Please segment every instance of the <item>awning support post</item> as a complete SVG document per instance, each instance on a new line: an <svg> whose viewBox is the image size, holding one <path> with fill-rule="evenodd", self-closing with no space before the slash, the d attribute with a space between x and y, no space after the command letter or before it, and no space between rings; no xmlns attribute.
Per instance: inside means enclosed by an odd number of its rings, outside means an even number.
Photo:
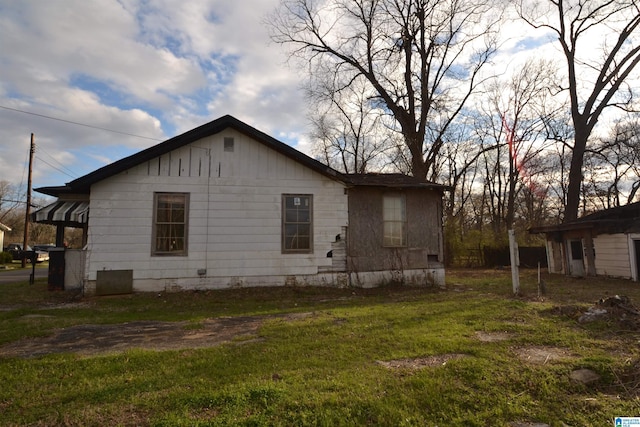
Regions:
<svg viewBox="0 0 640 427"><path fill-rule="evenodd" d="M56 247L64 247L64 242L65 226L61 224L57 224L59 225L56 225L56 239L55 243Z"/></svg>

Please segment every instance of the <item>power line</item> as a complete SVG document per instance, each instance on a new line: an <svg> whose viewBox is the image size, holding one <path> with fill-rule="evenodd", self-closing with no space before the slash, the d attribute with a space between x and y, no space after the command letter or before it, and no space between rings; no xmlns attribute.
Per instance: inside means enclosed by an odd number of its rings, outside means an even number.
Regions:
<svg viewBox="0 0 640 427"><path fill-rule="evenodd" d="M67 176L71 178L75 178L78 177L70 174L71 173L66 172L60 168L57 167L46 161L40 157L38 156L35 158L46 164L52 168Z"/></svg>
<svg viewBox="0 0 640 427"><path fill-rule="evenodd" d="M62 172L69 176L74 178L77 177L77 173L76 175L75 172L68 168L49 153L41 146L37 144L36 145L36 153L37 153L41 152L45 154L62 169L66 170L66 173L62 171L60 172ZM40 157L36 155L36 158L53 167L57 169L56 167L48 163L43 159Z"/></svg>
<svg viewBox="0 0 640 427"><path fill-rule="evenodd" d="M8 107L0 105L0 108L7 110L21 113L35 116L48 119L53 120L84 127L106 131L123 135L156 141L163 141L163 140L155 138L144 136L123 132L101 127L86 124L45 115L35 113L13 108Z"/></svg>

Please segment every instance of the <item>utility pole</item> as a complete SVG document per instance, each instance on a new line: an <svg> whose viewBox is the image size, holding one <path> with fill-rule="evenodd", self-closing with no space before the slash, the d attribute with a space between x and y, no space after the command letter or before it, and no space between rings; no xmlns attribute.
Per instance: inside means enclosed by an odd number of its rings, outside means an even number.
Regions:
<svg viewBox="0 0 640 427"><path fill-rule="evenodd" d="M31 133L31 138L29 160L28 176L27 187L27 192L25 221L24 228L23 244L22 251L23 249L22 260L22 268L26 268L26 249L28 246L29 226L30 220L31 196L32 188L32 168L35 149L35 144L34 135L35 134Z"/></svg>

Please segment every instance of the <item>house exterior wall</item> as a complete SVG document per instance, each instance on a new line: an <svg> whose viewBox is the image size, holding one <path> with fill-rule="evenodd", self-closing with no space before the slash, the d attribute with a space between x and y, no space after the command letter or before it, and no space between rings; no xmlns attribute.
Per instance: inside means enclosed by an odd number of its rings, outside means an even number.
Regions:
<svg viewBox="0 0 640 427"><path fill-rule="evenodd" d="M596 274L599 275L632 279L631 265L629 253L629 248L628 235L623 233L616 234L602 234L594 238L595 260Z"/></svg>
<svg viewBox="0 0 640 427"><path fill-rule="evenodd" d="M443 286L444 282L442 218L442 198L440 192L421 189L388 190L383 188L362 186L349 189L349 226L347 250L347 267L357 282L362 272L379 272L382 281L399 281L415 283L426 282ZM383 247L383 195L387 192L404 194L406 203L407 243L405 247Z"/></svg>
<svg viewBox="0 0 640 427"><path fill-rule="evenodd" d="M202 139L94 184L91 189L90 213L86 263L86 292L95 291L97 270L132 270L134 291L149 291L304 283L315 284L332 284L345 279L331 269L333 259L326 257L337 237L347 225L347 199L343 184L326 177L275 151L241 133L230 128L222 132ZM189 192L188 256L152 256L152 222L154 206L154 192ZM313 252L309 254L282 254L281 247L282 194L313 194ZM233 138L233 151L225 151L224 138Z"/></svg>

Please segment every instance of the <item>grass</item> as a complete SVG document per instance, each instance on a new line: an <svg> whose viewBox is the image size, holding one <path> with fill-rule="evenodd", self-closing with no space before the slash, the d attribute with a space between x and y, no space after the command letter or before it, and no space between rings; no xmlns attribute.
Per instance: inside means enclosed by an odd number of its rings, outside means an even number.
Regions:
<svg viewBox="0 0 640 427"><path fill-rule="evenodd" d="M136 320L187 321L185 328L197 331L205 318L306 312L312 315L292 319L271 316L259 331L260 340L240 340L212 348L165 351L132 350L110 355L86 357L75 354L59 354L27 359L0 357L0 425L17 425L292 426L377 425L400 426L507 426L514 422L546 423L552 426L612 426L614 416L634 416L640 413L637 385L640 381L639 332L609 320L583 325L565 312L584 310L599 299L621 293L640 302L640 284L612 279L574 279L558 276L546 276L547 294L541 301L537 296L535 271L522 271L522 296L512 297L509 271L447 271L447 290L389 287L374 289L265 288L171 294L140 294L112 297L80 298L64 293L47 292L45 283L4 285L0 294L0 346L22 339L49 335L57 328L81 324L116 324ZM390 369L377 362L416 359L449 354L466 355L436 366ZM559 348L568 356L543 364L531 364L517 356L518 348ZM580 368L590 368L602 377L598 382L585 386L570 380L569 373ZM507 340L488 342L477 340L476 332L507 333Z"/></svg>

